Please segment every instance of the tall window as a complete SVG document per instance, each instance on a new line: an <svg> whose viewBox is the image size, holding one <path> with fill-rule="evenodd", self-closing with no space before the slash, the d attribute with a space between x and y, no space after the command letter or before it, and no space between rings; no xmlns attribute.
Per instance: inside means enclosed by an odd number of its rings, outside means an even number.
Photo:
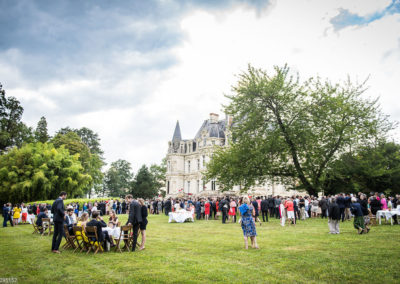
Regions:
<svg viewBox="0 0 400 284"><path fill-rule="evenodd" d="M203 167L205 167L205 159L206 159L205 155L202 156L203 160Z"/></svg>
<svg viewBox="0 0 400 284"><path fill-rule="evenodd" d="M171 172L171 163L172 162L168 161L168 168L167 166L169 172L170 170Z"/></svg>
<svg viewBox="0 0 400 284"><path fill-rule="evenodd" d="M216 187L216 183L213 179L213 181L211 181L211 190L214 191L215 191Z"/></svg>
<svg viewBox="0 0 400 284"><path fill-rule="evenodd" d="M169 194L170 188L170 181L167 181L167 194Z"/></svg>
<svg viewBox="0 0 400 284"><path fill-rule="evenodd" d="M206 146L206 139L204 137L203 142L203 146Z"/></svg>
<svg viewBox="0 0 400 284"><path fill-rule="evenodd" d="M187 193L190 193L190 181L187 181Z"/></svg>
<svg viewBox="0 0 400 284"><path fill-rule="evenodd" d="M188 173L190 173L190 161L188 161Z"/></svg>
<svg viewBox="0 0 400 284"><path fill-rule="evenodd" d="M201 181L197 180L197 193L199 193L200 189L200 182Z"/></svg>
<svg viewBox="0 0 400 284"><path fill-rule="evenodd" d="M200 170L200 159L197 159L197 170Z"/></svg>
<svg viewBox="0 0 400 284"><path fill-rule="evenodd" d="M206 181L202 180L202 191L205 190L205 182Z"/></svg>

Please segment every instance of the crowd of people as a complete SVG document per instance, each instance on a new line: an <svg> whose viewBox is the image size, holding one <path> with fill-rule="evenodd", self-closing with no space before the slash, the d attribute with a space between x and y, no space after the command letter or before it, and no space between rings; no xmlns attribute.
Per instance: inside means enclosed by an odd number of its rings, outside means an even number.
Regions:
<svg viewBox="0 0 400 284"><path fill-rule="evenodd" d="M154 200L133 199L132 195L127 195L125 199L112 199L104 201L84 203L81 207L78 203L67 204L65 209L63 201L66 196L65 192L52 204L14 204L8 203L3 205L3 227L7 227L8 222L13 226L35 222L37 226L43 230L43 219L51 218L54 225L54 231L52 251L59 253L59 245L64 234L64 223L67 227L70 235L74 234L73 226L80 226L84 229L88 226L96 226L100 242L111 247L115 246L114 239L119 237L120 229L119 214L129 214L128 224L133 225L133 238L135 244L140 230L142 238L139 250L145 249L147 218L148 214L164 214L168 216L170 212L189 211L194 219L207 221L221 219L223 223L229 222L240 223L243 231L246 250L248 246L248 238L250 238L252 247L258 248L256 237L256 223L268 222L270 218L280 219L280 223L283 227L287 224L295 226L297 222L310 218L327 218L330 234L340 234L339 223L353 219L354 226L360 234L368 233L370 229L369 224L379 210L389 210L400 209L400 195L389 197L376 193L368 196L360 192L355 195L342 193L335 195L323 196L319 198L312 196L299 196L283 197L279 196L237 197L228 197L218 198L214 197L153 199ZM393 214L394 224L398 224L396 215ZM104 221L103 216L108 216L108 224ZM83 231L81 238L86 238Z"/></svg>

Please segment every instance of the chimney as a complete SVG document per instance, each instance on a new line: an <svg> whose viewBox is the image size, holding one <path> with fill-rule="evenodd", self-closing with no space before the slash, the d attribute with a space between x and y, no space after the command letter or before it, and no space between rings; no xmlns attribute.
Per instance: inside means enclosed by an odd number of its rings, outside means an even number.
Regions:
<svg viewBox="0 0 400 284"><path fill-rule="evenodd" d="M219 117L219 115L214 113L210 113L210 123L218 123Z"/></svg>

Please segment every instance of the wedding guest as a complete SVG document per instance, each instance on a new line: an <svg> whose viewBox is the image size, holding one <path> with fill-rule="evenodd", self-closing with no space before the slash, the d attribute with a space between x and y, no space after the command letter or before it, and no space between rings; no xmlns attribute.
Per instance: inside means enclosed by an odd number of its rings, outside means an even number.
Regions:
<svg viewBox="0 0 400 284"><path fill-rule="evenodd" d="M132 251L135 251L138 235L138 231L140 227L140 223L142 222L141 207L139 203L133 199L132 194L131 196L130 194L126 196L127 202L130 203L129 211L129 215L127 225L132 225L133 229L133 240Z"/></svg>
<svg viewBox="0 0 400 284"><path fill-rule="evenodd" d="M43 227L42 229L43 224L43 220L41 219L46 218L48 218L48 212L47 208L43 208L43 211L42 211L38 214L36 224L39 228L40 233L44 232L43 231Z"/></svg>
<svg viewBox="0 0 400 284"><path fill-rule="evenodd" d="M329 219L328 220L328 225L330 230L330 234L339 234L340 232L339 228L339 224L341 216L340 209L336 202L336 198L332 197L329 205L328 212Z"/></svg>
<svg viewBox="0 0 400 284"><path fill-rule="evenodd" d="M142 199L138 199L138 201L141 206L142 221L140 224L140 228L142 239L139 250L143 250L145 249L146 237L146 230L148 222L147 218L148 216L148 212L147 207L144 203L144 200ZM161 211L160 209L159 212Z"/></svg>
<svg viewBox="0 0 400 284"><path fill-rule="evenodd" d="M311 215L312 213L311 217L313 218L317 217L318 207L319 209L319 203L317 199L318 198L313 197L315 198L312 198L311 207Z"/></svg>
<svg viewBox="0 0 400 284"><path fill-rule="evenodd" d="M327 217L326 214L328 209L328 205L327 201L324 196L323 196L319 202L319 204L318 204L321 209L321 218Z"/></svg>
<svg viewBox="0 0 400 284"><path fill-rule="evenodd" d="M381 205L382 210L386 210L388 209L387 202L387 201L384 194L381 194L380 198L380 202L382 206Z"/></svg>
<svg viewBox="0 0 400 284"><path fill-rule="evenodd" d="M22 211L18 204L14 207L13 212L13 222L14 226L17 226L18 224L21 212Z"/></svg>
<svg viewBox="0 0 400 284"><path fill-rule="evenodd" d="M365 228L365 227L362 209L360 204L358 203L356 198L352 196L351 201L352 203L350 209L351 207L351 211L354 216L354 228L358 230L358 234L368 233L369 231L370 230Z"/></svg>
<svg viewBox="0 0 400 284"><path fill-rule="evenodd" d="M168 198L164 205L165 213L166 216L168 216L171 211L171 205L172 207L171 200L172 199Z"/></svg>
<svg viewBox="0 0 400 284"><path fill-rule="evenodd" d="M22 207L22 212L21 210L22 216L22 221L25 225L27 221L28 212L28 208L24 205L20 206Z"/></svg>
<svg viewBox="0 0 400 284"><path fill-rule="evenodd" d="M350 211L351 205L352 203L350 194L347 194L344 199L345 199L345 219L349 221L350 221L351 217L351 209Z"/></svg>
<svg viewBox="0 0 400 284"><path fill-rule="evenodd" d="M250 236L252 248L254 248L259 249L256 238L257 234L256 232L255 223L253 217L252 218L253 207L250 202L250 200L247 196L243 198L243 202L244 202L239 208L240 213L241 217L241 226L243 231L245 248L247 251L248 247L248 239Z"/></svg>
<svg viewBox="0 0 400 284"><path fill-rule="evenodd" d="M268 223L268 205L269 203L267 198L265 196L261 202L261 209L263 222L265 222L265 216Z"/></svg>
<svg viewBox="0 0 400 284"><path fill-rule="evenodd" d="M107 231L103 231L102 228L107 226L103 219L99 214L101 212L96 211L92 213L92 220L86 223L86 227L91 226L97 227L97 231L98 241L103 244L103 248L106 249L106 245L105 241L109 242L111 245L111 247L115 246Z"/></svg>
<svg viewBox="0 0 400 284"><path fill-rule="evenodd" d="M74 213L72 208L68 208L70 209L67 209L67 214L65 218L65 224L67 225L68 231L70 235L73 235L73 227L75 223L74 220L73 215Z"/></svg>
<svg viewBox="0 0 400 284"><path fill-rule="evenodd" d="M52 252L55 253L60 253L59 248L62 238L64 234L64 229L63 225L64 221L65 211L63 200L67 199L66 198L67 194L66 192L61 192L59 196L54 202L51 208L51 212L53 215L54 228L52 244Z"/></svg>
<svg viewBox="0 0 400 284"><path fill-rule="evenodd" d="M299 202L300 214L300 218L301 220L305 220L306 218L306 200L301 196L300 195Z"/></svg>
<svg viewBox="0 0 400 284"><path fill-rule="evenodd" d="M372 196L374 197L371 197L370 205L370 209L372 214L375 215L377 214L377 211L381 210L382 205L380 201L375 197L377 196Z"/></svg>
<svg viewBox="0 0 400 284"><path fill-rule="evenodd" d="M118 221L119 221L117 216L114 210L113 209L110 213L110 217L108 223L108 227L112 228L113 229L118 225Z"/></svg>
<svg viewBox="0 0 400 284"><path fill-rule="evenodd" d="M254 214L255 212L254 216L255 222L259 222L261 227L262 224L261 221L259 218L259 208L257 200L259 200L254 198L253 199L252 203L254 210ZM257 198L259 198L258 196Z"/></svg>
<svg viewBox="0 0 400 284"><path fill-rule="evenodd" d="M292 198L288 198L284 204L286 211L287 215L287 219L292 221L290 222L289 221L289 225L291 222L291 224L295 225L296 223L294 212L294 207L293 200Z"/></svg>
<svg viewBox="0 0 400 284"><path fill-rule="evenodd" d="M232 201L230 203L229 215L232 220L232 222L236 222L236 209L237 205L234 199L232 199Z"/></svg>
<svg viewBox="0 0 400 284"><path fill-rule="evenodd" d="M7 227L7 222L9 221L11 226L15 226L14 225L11 219L11 203L8 203L4 205L3 210L3 219L4 217L3 223L3 227Z"/></svg>
<svg viewBox="0 0 400 284"><path fill-rule="evenodd" d="M209 220L210 210L211 204L210 206L210 201L208 200L207 199L204 205L205 210L204 214L205 212L205 220L207 221Z"/></svg>
<svg viewBox="0 0 400 284"><path fill-rule="evenodd" d="M85 233L85 231L86 225L89 220L89 214L86 212L84 212L81 216L78 221L77 226L79 226L83 228L82 232L82 236L80 232L77 232L75 236L76 236L77 240L81 241L83 238L83 241L88 242L88 239Z"/></svg>

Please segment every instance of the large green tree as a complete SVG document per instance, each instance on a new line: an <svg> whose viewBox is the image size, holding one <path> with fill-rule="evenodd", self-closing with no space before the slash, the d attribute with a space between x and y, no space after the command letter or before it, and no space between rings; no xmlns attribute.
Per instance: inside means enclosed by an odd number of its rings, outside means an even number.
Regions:
<svg viewBox="0 0 400 284"><path fill-rule="evenodd" d="M0 156L0 200L4 202L8 201L15 202L41 200L47 200L56 198L61 191L66 191L70 197L82 196L86 187L91 181L91 177L85 174L77 155L70 155L69 151L63 147L57 149L51 144L43 143L35 143L27 144L20 148L14 148L7 153Z"/></svg>
<svg viewBox="0 0 400 284"><path fill-rule="evenodd" d="M166 173L167 169L166 162L166 158L163 158L160 164L152 164L149 169L150 172L154 180L154 182L159 191L164 185L165 187Z"/></svg>
<svg viewBox="0 0 400 284"><path fill-rule="evenodd" d="M26 142L32 142L33 138L32 129L26 126L21 120L23 112L23 108L20 103L16 98L12 97L7 97L5 92L0 82L0 154L4 152L11 147L16 146L20 146Z"/></svg>
<svg viewBox="0 0 400 284"><path fill-rule="evenodd" d="M62 146L66 148L70 153L72 155L78 154L79 159L84 169L84 173L88 174L92 177L91 182L87 184L85 192L90 194L92 190L99 191L102 186L103 178L103 174L100 169L103 167L104 163L99 155L94 153L94 154L91 153L89 148L81 139L77 133L73 131L69 131L64 134L58 133L51 141L57 149Z"/></svg>
<svg viewBox="0 0 400 284"><path fill-rule="evenodd" d="M225 109L227 114L233 117L234 122L230 129L232 134L227 137L232 142L230 147L218 149L207 168L207 178L216 178L223 188L227 189L239 184L247 188L259 182L274 179L307 191L310 195L316 195L321 189L327 167L342 153L348 151L350 147L354 148L379 140L394 126L381 113L375 100L365 99L362 95L365 90L364 85L352 84L349 79L346 83L333 84L329 81L314 77L302 83L297 76L292 76L288 67L275 67L273 74L249 66L248 71L241 74L237 85L233 87L234 95L227 97L231 100Z"/></svg>
<svg viewBox="0 0 400 284"><path fill-rule="evenodd" d="M131 165L128 161L120 159L116 161L111 163L110 168L105 172L104 179L104 190L103 194L107 193L111 196L119 197L123 197L127 192L130 189L133 178L133 175Z"/></svg>
<svg viewBox="0 0 400 284"><path fill-rule="evenodd" d="M158 193L159 187L158 189L158 185L153 176L146 165L143 165L139 170L131 186L131 191L132 195L136 198L151 198L155 197Z"/></svg>
<svg viewBox="0 0 400 284"><path fill-rule="evenodd" d="M37 127L34 134L35 134L35 138L37 142L45 143L49 141L50 140L50 136L48 135L47 122L45 117L41 117L37 125Z"/></svg>
<svg viewBox="0 0 400 284"><path fill-rule="evenodd" d="M340 156L340 158L333 163L327 171L323 184L324 192L331 194L342 192L356 192L360 191L365 193L376 192L400 193L400 145L393 142L381 142L376 145L370 145L363 147L357 151L348 152Z"/></svg>

